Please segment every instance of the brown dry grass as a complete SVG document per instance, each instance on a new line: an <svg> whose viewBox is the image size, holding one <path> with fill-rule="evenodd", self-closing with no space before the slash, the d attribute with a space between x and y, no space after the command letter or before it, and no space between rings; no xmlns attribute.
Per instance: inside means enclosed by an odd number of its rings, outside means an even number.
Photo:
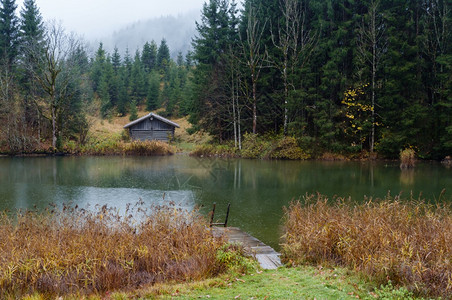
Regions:
<svg viewBox="0 0 452 300"><path fill-rule="evenodd" d="M88 117L90 128L89 139L97 141L116 139L119 139L124 133L123 127L130 122L129 119L129 115L119 117L116 116L109 119L102 119L90 116ZM180 118L170 118L170 120L178 124L181 128L176 128L175 133L175 145L182 151L188 151L193 149L195 145L207 144L211 138L206 132L197 132L191 135L186 131L192 126L188 121L187 117L182 117ZM138 118L150 113L144 110L144 107L139 107ZM158 110L153 112L159 114Z"/></svg>
<svg viewBox="0 0 452 300"><path fill-rule="evenodd" d="M150 156L157 156L170 155L174 154L176 150L175 147L165 142L157 141L139 141L139 140L128 142L121 141L120 138L113 138L109 139L96 141L80 146L73 143L65 145L65 152L73 154L92 155L127 155Z"/></svg>
<svg viewBox="0 0 452 300"><path fill-rule="evenodd" d="M320 158L320 160L329 161L344 161L348 159L343 155L329 152L325 152L325 154L324 152Z"/></svg>
<svg viewBox="0 0 452 300"><path fill-rule="evenodd" d="M123 128L126 124L130 123L129 118L129 114L121 117L116 116L109 119L102 119L98 117L90 116L87 117L90 125L90 136L97 138L108 138L114 135L119 135L123 132ZM149 113L141 109L137 113L139 118Z"/></svg>
<svg viewBox="0 0 452 300"><path fill-rule="evenodd" d="M385 283L389 278L393 283L406 286L410 290L420 295L452 297L452 211L449 205L430 205L423 201L414 200L407 202L391 198L355 205L339 198L335 204L331 205L326 197L310 195L305 197L304 203L294 201L286 211L284 254L286 260L295 264L310 263L329 263L347 266L364 273L381 283Z"/></svg>
<svg viewBox="0 0 452 300"><path fill-rule="evenodd" d="M3 212L0 216L0 287L3 297L16 298L36 293L51 297L70 294L81 295L142 286L159 282L194 280L202 279L217 274L221 268L216 259L217 251L222 246L223 241L212 236L205 221L197 212L187 213L175 207L153 207L150 211L138 205L133 213L129 206L124 215L120 215L117 211L104 207L89 211L82 209L65 207L63 210L47 211L43 213L31 212L24 212L12 217Z"/></svg>
<svg viewBox="0 0 452 300"><path fill-rule="evenodd" d="M415 149L407 148L400 152L400 162L401 160L400 168L405 169L414 167L416 162L416 154L414 150Z"/></svg>

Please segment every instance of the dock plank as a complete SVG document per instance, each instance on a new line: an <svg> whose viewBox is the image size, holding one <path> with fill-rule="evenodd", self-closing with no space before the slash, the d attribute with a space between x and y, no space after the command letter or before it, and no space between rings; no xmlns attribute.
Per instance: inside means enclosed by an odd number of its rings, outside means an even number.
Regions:
<svg viewBox="0 0 452 300"><path fill-rule="evenodd" d="M244 247L246 253L252 256L259 262L260 266L264 269L275 269L283 265L282 264L280 258L280 253L276 252L273 248L265 244L256 238L245 232L236 227L212 227L212 231L215 236L225 236L230 243L241 243Z"/></svg>

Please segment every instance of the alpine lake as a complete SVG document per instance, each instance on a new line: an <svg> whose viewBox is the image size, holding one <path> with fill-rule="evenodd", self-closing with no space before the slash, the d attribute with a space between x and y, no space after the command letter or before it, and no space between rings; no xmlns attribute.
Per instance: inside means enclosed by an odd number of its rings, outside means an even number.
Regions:
<svg viewBox="0 0 452 300"><path fill-rule="evenodd" d="M19 209L45 209L51 204L61 205L68 204L80 207L93 207L107 205L124 212L127 205L142 202L146 205L164 205L172 203L187 210L199 208L201 213L207 216L216 202L215 221L224 222L227 205L231 204L228 225L238 227L277 249L282 231L284 207L310 193L321 193L333 199L337 197L349 197L358 202L370 197L384 197L389 193L393 196L401 194L403 199L424 198L430 201L452 202L452 169L437 162L419 162L414 169L400 170L398 162L380 162L269 161L237 159L219 159L195 158L180 154L166 157L0 157L0 211L15 211Z"/></svg>

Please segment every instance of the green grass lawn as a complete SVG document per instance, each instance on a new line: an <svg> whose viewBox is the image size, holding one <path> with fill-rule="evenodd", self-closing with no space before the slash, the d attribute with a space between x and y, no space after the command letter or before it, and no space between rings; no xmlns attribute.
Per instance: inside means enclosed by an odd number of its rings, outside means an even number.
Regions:
<svg viewBox="0 0 452 300"><path fill-rule="evenodd" d="M94 295L86 297L70 296L63 297L58 299L77 300L81 299L88 300L119 300L140 299L144 300L159 299L291 299L381 299L387 300L392 299L403 300L416 299L404 289L396 289L390 285L383 288L375 289L375 284L365 280L354 272L341 268L329 268L306 266L295 268L287 268L283 267L276 270L257 271L248 275L238 274L229 274L214 278L201 281L181 283L156 284L156 285L126 292L113 292L102 295ZM41 295L35 295L22 298L28 300L43 300L48 298Z"/></svg>
<svg viewBox="0 0 452 300"><path fill-rule="evenodd" d="M353 273L344 269L328 269L305 266L298 268L280 268L276 270L265 270L242 276L223 276L218 278L187 284L164 285L156 286L140 296L146 299L361 299L366 298L371 299L378 296L371 291L373 287Z"/></svg>

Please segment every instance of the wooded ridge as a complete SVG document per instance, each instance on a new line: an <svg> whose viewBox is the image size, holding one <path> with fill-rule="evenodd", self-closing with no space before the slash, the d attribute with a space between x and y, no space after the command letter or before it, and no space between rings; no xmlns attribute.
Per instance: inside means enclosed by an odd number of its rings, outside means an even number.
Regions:
<svg viewBox="0 0 452 300"><path fill-rule="evenodd" d="M205 3L192 45L193 51L185 57L181 54L172 60L166 41L150 41L132 54L128 51L121 57L118 50L108 53L101 44L91 58L84 44L56 23L44 24L35 0L26 0L17 17L15 0L0 0L0 51L1 55L0 94L0 148L5 152L31 151L47 143L57 150L69 140L84 144L89 136L88 114L104 118L129 114L132 120L137 117L137 105L151 111L162 108L164 117L188 116L193 126L191 132L202 130L211 134L217 142L233 141L236 148L240 148L244 133L263 134L281 134L295 138L300 147L318 153L326 152L344 154L366 151L390 158L396 157L402 149L413 148L420 158L441 159L452 153L452 85L451 6L446 0L369 0L356 2L351 0L245 0L241 11L234 0L210 0Z"/></svg>

